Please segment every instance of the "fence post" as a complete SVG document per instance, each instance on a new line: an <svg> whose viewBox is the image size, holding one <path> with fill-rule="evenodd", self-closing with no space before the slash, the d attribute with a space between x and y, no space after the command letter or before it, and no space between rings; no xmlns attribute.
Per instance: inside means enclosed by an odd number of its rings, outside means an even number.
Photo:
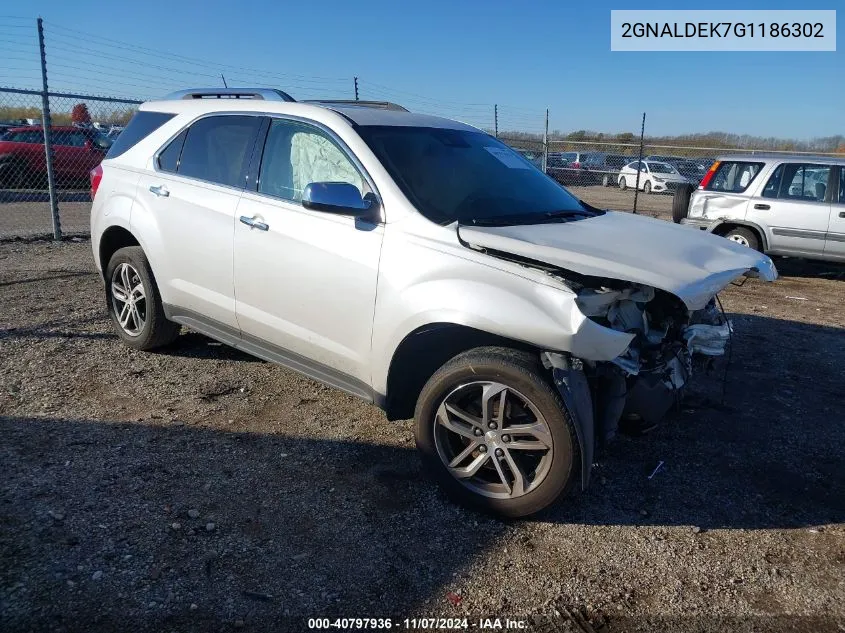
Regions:
<svg viewBox="0 0 845 633"><path fill-rule="evenodd" d="M498 137L498 117L497 104L494 104L494 135L497 139Z"/></svg>
<svg viewBox="0 0 845 633"><path fill-rule="evenodd" d="M549 112L548 107L545 112L545 125L543 139L543 154L542 169L545 174L547 172L548 152L548 134L549 116Z"/></svg>
<svg viewBox="0 0 845 633"><path fill-rule="evenodd" d="M355 101L359 101L358 77L356 75L354 78L354 93Z"/></svg>
<svg viewBox="0 0 845 633"><path fill-rule="evenodd" d="M633 214L637 214L637 207L639 187L640 180L641 166L643 155L644 133L644 127L646 116L645 111L643 114L641 126L641 133L639 147L638 162L638 166L633 207Z"/></svg>
<svg viewBox="0 0 845 633"><path fill-rule="evenodd" d="M42 81L42 127L44 134L44 141L49 197L51 211L53 234L54 240L61 240L61 228L54 172L52 140L52 122L50 113L45 50L43 24L43 20L40 16L37 21Z"/></svg>

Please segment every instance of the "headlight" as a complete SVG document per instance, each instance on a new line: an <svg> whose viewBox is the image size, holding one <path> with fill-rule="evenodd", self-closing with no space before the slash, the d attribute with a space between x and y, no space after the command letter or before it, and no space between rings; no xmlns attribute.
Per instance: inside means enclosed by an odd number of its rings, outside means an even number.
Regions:
<svg viewBox="0 0 845 633"><path fill-rule="evenodd" d="M664 182L664 178L654 177L654 180L657 182Z"/></svg>

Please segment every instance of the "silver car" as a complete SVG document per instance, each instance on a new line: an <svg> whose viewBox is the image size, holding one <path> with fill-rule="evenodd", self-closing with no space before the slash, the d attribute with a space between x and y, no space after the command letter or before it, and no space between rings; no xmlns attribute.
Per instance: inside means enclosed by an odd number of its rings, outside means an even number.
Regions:
<svg viewBox="0 0 845 633"><path fill-rule="evenodd" d="M826 156L774 155L723 156L715 162L696 190L688 188L677 191L672 211L676 222L720 235L745 246L773 255L794 256L833 261L845 261L845 159Z"/></svg>

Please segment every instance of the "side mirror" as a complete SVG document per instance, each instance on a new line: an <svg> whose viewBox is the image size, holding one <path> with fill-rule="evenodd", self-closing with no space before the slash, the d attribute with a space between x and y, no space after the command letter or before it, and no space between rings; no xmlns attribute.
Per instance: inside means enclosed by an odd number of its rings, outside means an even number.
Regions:
<svg viewBox="0 0 845 633"><path fill-rule="evenodd" d="M356 217L362 217L370 215L374 209L374 199L369 196L363 198L358 188L351 184L342 182L316 182L306 185L302 198L302 205L307 209Z"/></svg>

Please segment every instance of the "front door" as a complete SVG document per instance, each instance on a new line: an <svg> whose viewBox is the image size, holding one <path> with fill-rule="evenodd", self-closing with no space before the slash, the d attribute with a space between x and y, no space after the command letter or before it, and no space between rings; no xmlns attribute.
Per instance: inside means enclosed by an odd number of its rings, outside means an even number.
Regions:
<svg viewBox="0 0 845 633"><path fill-rule="evenodd" d="M262 348L249 350L365 397L370 383L369 360L383 226L346 216L306 209L300 204L304 187L311 182L347 182L355 185L363 195L372 190L347 148L323 128L297 121L273 118L267 134L256 191L245 191L238 207L235 228L235 283L237 316L244 342Z"/></svg>

